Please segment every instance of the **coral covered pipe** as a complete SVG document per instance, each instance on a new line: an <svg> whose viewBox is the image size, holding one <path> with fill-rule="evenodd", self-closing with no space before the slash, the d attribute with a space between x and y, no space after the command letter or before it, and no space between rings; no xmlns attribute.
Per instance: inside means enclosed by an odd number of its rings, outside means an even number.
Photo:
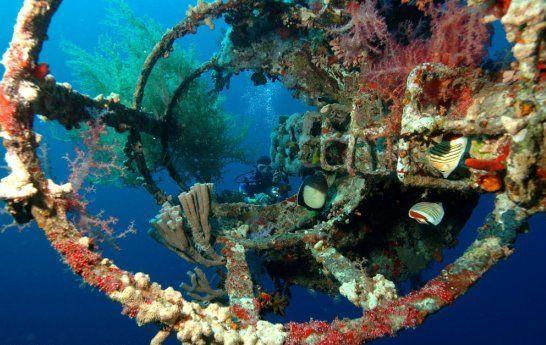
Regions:
<svg viewBox="0 0 546 345"><path fill-rule="evenodd" d="M41 169L39 160L35 151L36 143L35 134L32 130L33 103L38 97L39 90L35 83L37 78L44 76L48 71L45 65L36 63L52 16L60 4L61 0L26 0L19 14L12 41L3 61L6 71L0 85L1 93L0 125L3 132L4 145L8 152L11 174L1 182L12 182L14 192L21 188L21 184L30 185L29 192L23 196L11 197L7 194L8 203L19 202L21 197L28 198L32 214L37 223L45 232L50 242L74 272L82 277L86 283L96 287L112 298L112 294L135 284L135 289L140 291L141 299L121 300L125 310L131 311L131 316L136 316L140 323L166 321L172 324L182 315L179 311L171 320L162 320L147 313L142 313L139 321L139 311L149 306L152 301L160 301L162 305L180 310L177 304L183 304L183 299L171 298L175 303L167 301L159 285L138 283L131 274L116 267L110 260L104 259L98 254L92 251L92 242L81 236L73 224L67 220L63 203L53 195Z"/></svg>
<svg viewBox="0 0 546 345"><path fill-rule="evenodd" d="M16 135L22 131L30 128L32 121L32 106L38 95L38 90L33 81L44 78L49 71L47 64L37 64L38 55L41 50L43 42L46 37L46 31L52 16L60 4L61 0L38 1L25 1L22 9L19 14L10 46L3 58L3 63L6 69L0 87L0 125L3 131Z"/></svg>

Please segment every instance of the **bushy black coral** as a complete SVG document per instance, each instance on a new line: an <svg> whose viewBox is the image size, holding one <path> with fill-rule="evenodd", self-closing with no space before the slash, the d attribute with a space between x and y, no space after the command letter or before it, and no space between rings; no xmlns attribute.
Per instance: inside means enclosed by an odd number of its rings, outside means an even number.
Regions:
<svg viewBox="0 0 546 345"><path fill-rule="evenodd" d="M134 87L144 61L156 42L160 40L165 30L157 23L150 19L136 17L127 4L122 1L113 1L107 13L105 24L108 34L100 36L98 45L92 53L70 43L64 43L64 50L71 58L68 63L72 70L79 88L90 94L108 94L112 92L119 94L121 102L128 106L132 104ZM223 109L222 102L216 95L209 92L212 87L206 81L198 80L192 83L185 96L181 98L174 111L174 125L169 128L169 139L167 148L171 154L172 162L180 176L189 183L193 180L208 181L218 179L225 165L230 162L244 160L245 154L240 145L247 131L234 131L233 121ZM159 61L150 78L146 88L142 108L156 118L161 119L174 91L181 81L199 65L192 50L175 49L168 57ZM149 167L153 171L159 171L163 166L163 154L159 138L143 134L143 152ZM101 160L124 159L123 150L127 135L117 133L110 129L102 140L115 145L119 151L116 155L99 157ZM122 178L125 183L134 185L137 181L137 174L127 172ZM116 181L120 176L108 176L102 180Z"/></svg>

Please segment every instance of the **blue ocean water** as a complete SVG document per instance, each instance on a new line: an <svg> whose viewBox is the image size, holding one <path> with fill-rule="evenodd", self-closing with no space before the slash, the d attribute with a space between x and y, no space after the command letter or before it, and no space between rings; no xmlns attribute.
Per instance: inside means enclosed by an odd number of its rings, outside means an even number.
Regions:
<svg viewBox="0 0 546 345"><path fill-rule="evenodd" d="M156 332L156 326L137 327L134 321L120 314L119 304L110 301L101 293L86 286L62 263L39 229L33 226L21 232L13 229L0 234L0 345L35 344L146 344ZM546 267L543 256L546 248L546 216L540 215L531 219L530 233L521 235L516 244L516 252L506 261L499 264L453 305L428 318L419 329L402 332L398 337L379 340L377 344L546 344L546 300L543 295L546 282ZM119 228L125 228L133 220L139 232L119 241L120 251L103 245L104 255L113 258L121 268L149 273L153 279L165 286L178 286L192 267L146 236L148 221L157 213L158 207L142 188L99 187L93 197L92 210L104 210L120 219ZM281 84L269 84L254 88L247 73L233 79L230 90L224 92L227 111L243 114L251 121L251 135L248 145L253 144L259 154L268 154L269 134L278 114L287 114L308 109L306 105L294 100ZM89 51L96 46L98 33L106 33L102 24L108 0L64 1L54 19L40 60L49 63L57 80L76 84L66 64L67 57L58 44L63 40L69 40ZM346 303L334 301L319 294L312 294L301 288L294 288L285 320L305 321L310 318L331 320L335 317L356 316L360 313ZM191 0L128 0L136 15L148 15L168 28L182 18ZM444 264L453 261L474 238L476 229L492 206L492 198L488 196L482 199L461 233L458 247L445 253ZM217 48L221 31L201 28L196 35L182 39L181 45L195 45L199 60L206 61ZM0 50L5 51L11 37L11 29L23 0L3 0L0 4ZM47 137L53 174L59 181L66 179L66 163L60 158L72 149L69 144ZM249 168L241 165L230 165L219 188L236 189L233 177ZM497 23L492 50L499 51L505 44L500 27ZM45 131L44 124L37 122L37 132ZM432 267L429 273L437 271L440 267ZM174 186L167 186L171 192L175 192ZM10 221L3 216L0 222Z"/></svg>

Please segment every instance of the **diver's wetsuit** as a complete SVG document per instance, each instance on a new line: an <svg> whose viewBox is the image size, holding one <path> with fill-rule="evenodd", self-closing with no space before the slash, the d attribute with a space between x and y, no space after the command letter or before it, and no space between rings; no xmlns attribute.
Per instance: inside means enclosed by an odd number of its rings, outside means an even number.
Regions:
<svg viewBox="0 0 546 345"><path fill-rule="evenodd" d="M243 182L242 191L248 195L255 195L260 193L269 194L270 190L273 185L272 176L270 175L265 175L256 170L253 175L252 178L247 180Z"/></svg>
<svg viewBox="0 0 546 345"><path fill-rule="evenodd" d="M284 199L290 189L288 182L288 177L280 171L274 171L269 157L263 156L257 162L256 168L252 173L251 177L245 178L240 185L239 191L245 194L249 198L254 198L257 196L267 196L268 202L273 202Z"/></svg>

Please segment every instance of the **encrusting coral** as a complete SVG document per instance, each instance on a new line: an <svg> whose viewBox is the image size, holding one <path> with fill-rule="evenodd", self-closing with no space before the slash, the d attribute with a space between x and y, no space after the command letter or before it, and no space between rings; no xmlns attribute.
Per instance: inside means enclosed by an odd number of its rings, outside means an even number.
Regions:
<svg viewBox="0 0 546 345"><path fill-rule="evenodd" d="M454 302L493 266L512 253L517 234L527 227L527 218L546 209L545 110L545 42L546 4L539 0L485 1L363 1L261 1L235 0L197 3L183 20L163 35L149 35L158 41L135 74L136 83L132 105L129 85L123 90L99 90L111 96L92 99L63 84L58 84L39 57L50 21L61 0L24 0L10 46L2 59L6 70L0 86L0 127L10 173L0 181L0 194L17 223L35 221L73 272L123 307L123 313L142 324L155 323L161 327L151 344L161 344L173 332L182 344L359 344L420 325L427 316ZM215 93L228 85L230 76L245 70L252 71L255 84L278 80L317 109L285 119L274 134L272 150L277 167L293 174L320 173L327 190L323 207L314 211L299 205L295 196L269 206L216 202L211 184L199 182L177 199L164 193L151 176L158 165L170 169L161 157L151 157L150 149L184 160L181 150L189 148L165 136L164 117L173 105L181 113L195 111L193 97L199 97L198 116L180 117L180 125L203 122L207 128L194 127L196 135L213 134L227 122L215 98L208 99L194 79L209 70L215 71ZM31 127L35 112L72 130L89 121L101 128L128 134L124 154L148 191L163 205L152 223L152 236L186 260L202 266L220 265L220 287L213 289L199 267L190 276L189 296L206 302L207 306L186 300L172 287L164 289L146 274L125 271L97 252L92 236L66 216L73 210L73 185L58 185L44 174L37 151L42 139ZM287 301L281 300L272 308L271 295L263 290L259 277L264 272L271 276L280 295L280 282L342 296L365 310L359 318L274 324L260 319L268 310L282 310ZM442 261L442 251L453 244L481 194L495 192L495 205L474 241L460 257L419 288L401 297L395 283L416 277L433 260ZM217 55L199 66L173 48L175 40L193 32L202 24L214 28L213 20L222 16L230 27ZM515 60L495 70L483 65L490 21L498 19L503 23ZM443 211L434 215L407 216L415 205L434 205ZM180 77L168 81L169 86L156 93L157 78L184 67ZM190 175L208 180L199 166ZM171 171L170 175L182 188L185 182ZM218 122L207 122L208 111L213 111ZM255 271L249 260L254 257L262 270ZM214 159L225 158L225 151L215 152ZM149 138L164 136L161 140L150 145ZM206 149L194 138L199 151Z"/></svg>

